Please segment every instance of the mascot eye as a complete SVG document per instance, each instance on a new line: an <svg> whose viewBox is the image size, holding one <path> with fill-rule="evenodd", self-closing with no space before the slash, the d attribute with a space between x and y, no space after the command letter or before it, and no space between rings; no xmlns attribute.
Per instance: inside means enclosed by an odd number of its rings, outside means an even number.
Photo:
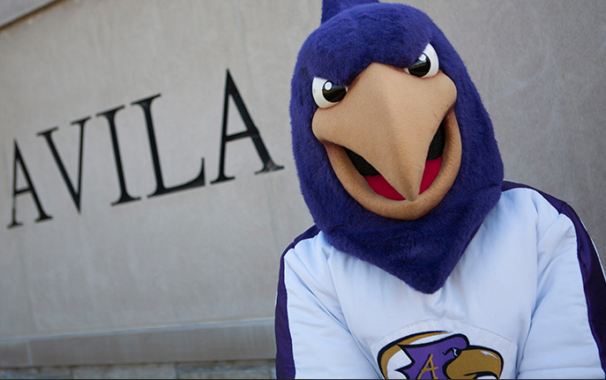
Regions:
<svg viewBox="0 0 606 380"><path fill-rule="evenodd" d="M313 79L312 86L312 91L313 97L318 107L323 108L328 108L338 104L339 101L343 99L347 92L347 88L343 86L338 86L327 80L316 77Z"/></svg>
<svg viewBox="0 0 606 380"><path fill-rule="evenodd" d="M439 67L439 63L436 51L434 49L431 44L428 44L424 51L418 59L408 68L404 68L405 72L420 78L429 78L434 76L438 73Z"/></svg>

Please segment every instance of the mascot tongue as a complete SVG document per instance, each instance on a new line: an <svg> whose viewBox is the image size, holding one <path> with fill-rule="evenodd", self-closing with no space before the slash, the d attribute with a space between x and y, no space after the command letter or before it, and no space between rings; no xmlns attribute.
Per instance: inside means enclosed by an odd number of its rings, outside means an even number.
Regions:
<svg viewBox="0 0 606 380"><path fill-rule="evenodd" d="M373 176L365 176L366 180L372 189L378 194L389 199L396 200L404 200L406 199L392 187L381 174ZM421 194L428 189L438 175L442 161L442 157L440 157L435 159L426 161L426 164L420 188L420 194Z"/></svg>

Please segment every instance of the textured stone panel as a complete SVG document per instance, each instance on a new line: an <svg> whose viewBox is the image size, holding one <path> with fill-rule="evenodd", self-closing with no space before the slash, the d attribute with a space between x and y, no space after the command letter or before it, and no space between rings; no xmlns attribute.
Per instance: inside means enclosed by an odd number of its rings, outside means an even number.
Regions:
<svg viewBox="0 0 606 380"><path fill-rule="evenodd" d="M38 367L36 368L6 369L0 369L0 378L3 379L68 379L72 378L72 373L69 367Z"/></svg>
<svg viewBox="0 0 606 380"><path fill-rule="evenodd" d="M236 379L275 379L275 362L266 360L258 360L254 361L231 361L213 362L191 363L181 363L177 365L178 376L182 379L227 379L231 378Z"/></svg>
<svg viewBox="0 0 606 380"><path fill-rule="evenodd" d="M259 320L247 322L215 324L165 329L125 332L113 334L50 338L30 341L32 366L47 366L70 365L74 366L108 364L156 363L171 362L268 359L275 357L275 345L273 320Z"/></svg>
<svg viewBox="0 0 606 380"><path fill-rule="evenodd" d="M0 367L26 366L30 365L27 344L24 342L6 342L4 343L0 343Z"/></svg>
<svg viewBox="0 0 606 380"><path fill-rule="evenodd" d="M29 194L17 197L17 218L24 225L13 229L0 228L0 240L6 242L0 269L0 305L12 305L0 325L0 337L73 334L216 321L271 317L273 310L279 259L286 242L279 242L277 226L292 224L272 210L277 198L289 196L290 202L302 204L299 194L273 192L268 179L273 176L286 187L296 188L296 178L288 141L284 134L273 137L275 130L288 125L287 118L280 123L263 119L256 111L235 4L227 1L181 2L129 2L105 0L96 2L65 0L49 6L29 23L21 21L0 32L0 121L1 150L0 213L8 225L11 215L13 144L17 141L44 208L54 219L36 224L37 211ZM228 68L274 160L286 169L273 173L254 174L263 166L250 138L227 143L225 173L236 180L210 185L218 175L225 79ZM142 108L131 102L160 93L151 106L159 158L165 186L176 186L196 177L204 160L206 186L150 198L157 185ZM72 183L78 178L79 128L70 122L91 116L85 127L80 214L76 208L45 140L37 133L58 126L52 136ZM139 201L112 206L120 194L108 122L97 113L123 105L115 119L127 191ZM246 130L243 121L230 99L228 134Z"/></svg>
<svg viewBox="0 0 606 380"><path fill-rule="evenodd" d="M142 365L126 365L104 366L88 366L76 367L72 369L73 379L173 379L177 378L174 364L146 364Z"/></svg>

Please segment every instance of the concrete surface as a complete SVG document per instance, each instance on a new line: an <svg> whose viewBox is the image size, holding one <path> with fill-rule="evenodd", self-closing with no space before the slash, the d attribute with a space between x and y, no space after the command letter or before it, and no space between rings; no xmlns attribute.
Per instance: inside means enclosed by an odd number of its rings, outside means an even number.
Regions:
<svg viewBox="0 0 606 380"><path fill-rule="evenodd" d="M16 21L20 18L25 16L57 0L2 0L0 3L0 27L2 27Z"/></svg>
<svg viewBox="0 0 606 380"><path fill-rule="evenodd" d="M275 379L275 362L271 360L258 360L254 361L229 361L174 363L129 365L87 366L57 367L18 368L0 369L0 379Z"/></svg>

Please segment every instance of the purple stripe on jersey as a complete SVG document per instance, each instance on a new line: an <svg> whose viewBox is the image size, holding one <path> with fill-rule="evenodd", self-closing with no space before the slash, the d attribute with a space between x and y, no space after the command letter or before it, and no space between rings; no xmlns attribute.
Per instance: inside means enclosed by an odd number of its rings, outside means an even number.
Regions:
<svg viewBox="0 0 606 380"><path fill-rule="evenodd" d="M606 373L606 284L600 263L598 254L588 234L579 218L573 209L566 203L547 194L528 186L520 184L504 181L502 189L504 191L517 188L522 188L531 189L541 194L559 213L567 216L573 223L577 237L578 258L582 275L585 295L588 311L588 317L591 330L598 347L602 368Z"/></svg>
<svg viewBox="0 0 606 380"><path fill-rule="evenodd" d="M287 292L284 279L284 256L301 241L315 237L320 231L315 225L304 233L295 239L295 241L288 246L284 252L281 259L275 317L275 330L277 351L276 358L276 377L279 379L293 379L295 376L295 368L292 347L292 341L288 321L287 298Z"/></svg>

